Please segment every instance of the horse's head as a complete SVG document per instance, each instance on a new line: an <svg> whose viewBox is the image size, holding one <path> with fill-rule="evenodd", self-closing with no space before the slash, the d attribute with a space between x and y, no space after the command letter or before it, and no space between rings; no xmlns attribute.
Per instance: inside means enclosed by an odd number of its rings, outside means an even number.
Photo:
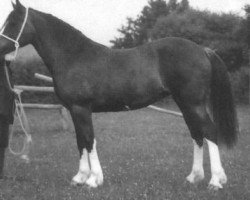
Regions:
<svg viewBox="0 0 250 200"><path fill-rule="evenodd" d="M20 0L16 0L16 4L12 3L13 7L13 11L11 12L7 18L3 27L2 28L0 35L0 56L4 54L6 54L14 50L20 45L20 46L24 46L32 42L34 35L35 31L34 26L33 26L29 17L29 9L24 7L19 1Z"/></svg>

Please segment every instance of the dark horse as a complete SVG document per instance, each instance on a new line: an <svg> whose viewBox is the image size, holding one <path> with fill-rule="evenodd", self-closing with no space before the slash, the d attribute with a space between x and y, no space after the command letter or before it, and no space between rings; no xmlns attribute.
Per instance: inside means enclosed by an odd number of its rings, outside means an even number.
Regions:
<svg viewBox="0 0 250 200"><path fill-rule="evenodd" d="M0 56L15 50L13 41L18 40L21 47L31 43L42 58L52 75L56 94L66 108L70 111L75 127L77 143L80 154L80 164L78 173L73 177L72 184L86 184L94 188L103 183L103 174L97 154L92 122L92 112L98 112L121 111L138 109L149 105L171 94L181 110L194 142L194 159L192 171L186 180L193 183L204 179L203 162L203 139L207 141L210 153L212 178L209 186L214 189L222 188L222 184L226 183L227 179L221 163L217 144L221 143L230 147L235 143L237 136L237 121L228 74L225 66L222 61L212 50L204 48L190 41L179 38L167 38L152 42L132 49L112 50L89 39L80 32L64 22L49 14L43 13L33 9L26 9L18 0L13 5L14 9L9 15L5 23L3 33L0 37ZM209 114L212 109L212 118Z"/></svg>
<svg viewBox="0 0 250 200"><path fill-rule="evenodd" d="M13 123L14 117L14 93L10 90L5 74L5 68L6 62L3 56L1 57L0 58L0 179L3 178L3 169L4 165L5 149L8 147L9 125Z"/></svg>

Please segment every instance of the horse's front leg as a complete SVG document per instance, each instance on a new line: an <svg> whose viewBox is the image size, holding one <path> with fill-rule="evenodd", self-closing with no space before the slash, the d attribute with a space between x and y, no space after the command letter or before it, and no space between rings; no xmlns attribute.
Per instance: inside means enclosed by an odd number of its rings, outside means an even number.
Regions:
<svg viewBox="0 0 250 200"><path fill-rule="evenodd" d="M78 148L80 155L79 171L73 178L72 183L73 185L84 184L84 183L91 187L97 187L103 183L103 175L102 171L98 157L96 147L96 141L94 138L93 126L92 122L92 118L90 109L86 107L78 106L74 105L71 109L71 113L75 128Z"/></svg>
<svg viewBox="0 0 250 200"><path fill-rule="evenodd" d="M196 183L204 179L203 159L203 145L201 146L200 147L194 139L193 141L193 165L191 173L186 177L187 181L189 181L191 183Z"/></svg>
<svg viewBox="0 0 250 200"><path fill-rule="evenodd" d="M0 179L4 178L3 177L4 160L5 158L5 150L8 146L8 142L9 128L9 123L2 117L0 117Z"/></svg>

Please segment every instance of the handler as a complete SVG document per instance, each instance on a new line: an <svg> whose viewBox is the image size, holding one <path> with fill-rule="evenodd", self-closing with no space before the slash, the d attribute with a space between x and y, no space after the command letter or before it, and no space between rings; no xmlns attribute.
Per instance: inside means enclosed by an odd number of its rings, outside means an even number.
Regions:
<svg viewBox="0 0 250 200"><path fill-rule="evenodd" d="M7 80L5 72L5 65L9 66L10 62L6 61L4 57L0 57L0 179L4 178L3 177L4 160L5 156L5 151L8 146L9 138L9 124L13 124L14 118L14 94L10 89ZM10 72L9 68L8 67L8 72Z"/></svg>

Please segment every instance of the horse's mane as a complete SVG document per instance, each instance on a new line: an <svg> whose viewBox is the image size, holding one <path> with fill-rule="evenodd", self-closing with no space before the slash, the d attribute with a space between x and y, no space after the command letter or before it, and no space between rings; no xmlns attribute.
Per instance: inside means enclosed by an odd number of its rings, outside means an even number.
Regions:
<svg viewBox="0 0 250 200"><path fill-rule="evenodd" d="M46 22L49 27L53 29L53 34L56 34L56 38L61 39L59 40L63 41L64 45L69 45L70 49L71 48L74 46L78 48L82 45L91 44L91 46L96 46L100 47L107 48L107 47L101 44L97 43L85 36L82 32L78 30L74 27L62 20L54 16L54 15L42 12L32 9L32 10L40 15Z"/></svg>

